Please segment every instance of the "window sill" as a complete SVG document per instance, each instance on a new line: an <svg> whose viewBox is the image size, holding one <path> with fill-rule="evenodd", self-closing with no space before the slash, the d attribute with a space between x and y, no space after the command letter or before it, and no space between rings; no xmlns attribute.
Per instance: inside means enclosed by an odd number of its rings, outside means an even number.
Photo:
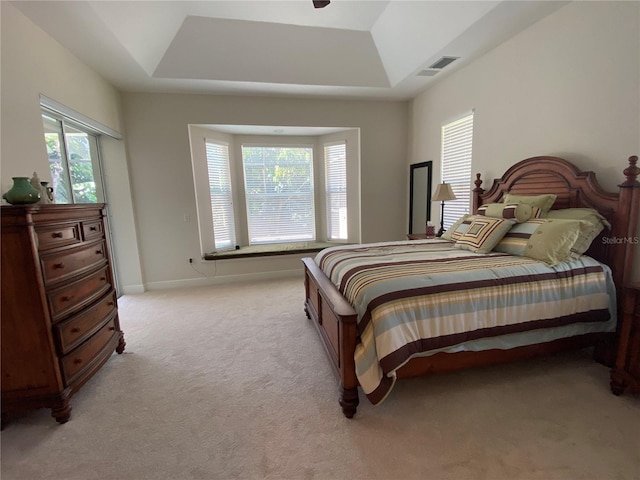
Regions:
<svg viewBox="0 0 640 480"><path fill-rule="evenodd" d="M258 257L318 252L323 249L331 246L342 245L337 243L319 242L296 242L294 243L288 243L263 245L243 246L236 250L228 250L212 253L207 253L203 255L203 260L216 260L238 258Z"/></svg>

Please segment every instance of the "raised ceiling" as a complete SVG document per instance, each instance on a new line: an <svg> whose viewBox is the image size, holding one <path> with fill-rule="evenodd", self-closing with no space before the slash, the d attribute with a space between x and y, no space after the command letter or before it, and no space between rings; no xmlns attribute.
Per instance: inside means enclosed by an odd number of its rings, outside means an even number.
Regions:
<svg viewBox="0 0 640 480"><path fill-rule="evenodd" d="M377 1L334 0L324 9L314 9L311 0L157 1L17 1L11 2L35 23L118 88L125 91L196 92L203 93L347 97L356 98L409 99L441 78L458 69L568 2L562 1ZM430 77L423 71L443 56L460 57L454 62Z"/></svg>

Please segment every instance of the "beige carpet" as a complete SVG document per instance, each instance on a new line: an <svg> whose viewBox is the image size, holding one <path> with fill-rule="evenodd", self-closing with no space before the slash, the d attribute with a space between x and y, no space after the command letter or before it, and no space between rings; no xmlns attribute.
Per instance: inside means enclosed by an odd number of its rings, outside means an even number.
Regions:
<svg viewBox="0 0 640 480"><path fill-rule="evenodd" d="M459 373L399 382L387 401L375 408L363 400L354 420L344 419L337 403L337 387L316 334L303 313L303 286L299 278L267 282L151 292L120 298L121 321L127 343L126 355L114 355L101 371L72 399L72 421L59 426L45 409L13 418L2 433L1 480L220 479L506 479L640 479L640 399L636 396L614 397L608 389L608 370L583 352Z"/></svg>

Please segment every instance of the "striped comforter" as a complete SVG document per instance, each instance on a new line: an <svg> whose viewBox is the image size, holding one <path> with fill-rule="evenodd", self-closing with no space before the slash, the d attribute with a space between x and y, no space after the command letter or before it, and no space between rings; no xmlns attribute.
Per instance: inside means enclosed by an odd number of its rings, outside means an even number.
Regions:
<svg viewBox="0 0 640 480"><path fill-rule="evenodd" d="M427 354L431 351L477 339L580 322L605 322L611 318L610 300L615 298L610 269L587 256L551 267L533 259L501 253L479 254L455 248L450 241L435 239L422 241L411 241L331 247L320 252L314 260L357 312L360 340L355 353L356 374L365 394L373 404L381 403L391 390L395 381L395 371L413 357Z"/></svg>

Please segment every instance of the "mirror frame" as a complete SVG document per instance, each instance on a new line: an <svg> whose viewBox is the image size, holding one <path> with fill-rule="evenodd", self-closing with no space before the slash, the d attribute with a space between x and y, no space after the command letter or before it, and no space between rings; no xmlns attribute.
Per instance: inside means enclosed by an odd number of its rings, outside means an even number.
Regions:
<svg viewBox="0 0 640 480"><path fill-rule="evenodd" d="M412 231L413 227L414 198L415 188L414 184L419 173L418 169L424 168L426 169L427 179L426 186L427 184L426 199L426 217L423 222L424 228L422 234L426 229L426 224L431 218L431 200L432 178L432 161L427 161L410 165L410 181L409 204L409 234L418 233Z"/></svg>

